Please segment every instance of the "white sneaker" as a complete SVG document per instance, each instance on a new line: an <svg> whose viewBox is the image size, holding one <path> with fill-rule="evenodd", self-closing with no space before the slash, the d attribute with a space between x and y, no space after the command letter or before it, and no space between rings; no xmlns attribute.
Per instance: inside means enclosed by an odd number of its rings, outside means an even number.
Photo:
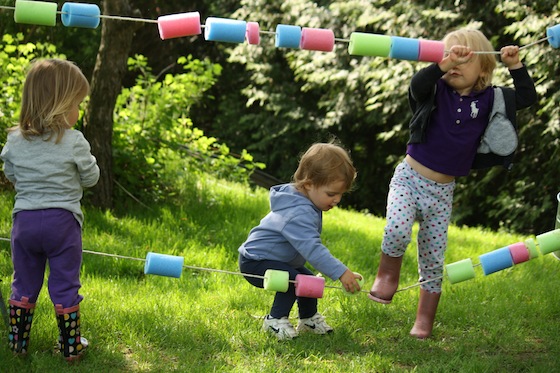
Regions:
<svg viewBox="0 0 560 373"><path fill-rule="evenodd" d="M300 319L297 326L297 332L312 332L316 334L325 334L333 332L333 328L325 322L325 317L319 313L317 313L310 318Z"/></svg>
<svg viewBox="0 0 560 373"><path fill-rule="evenodd" d="M279 340L287 340L295 338L298 334L291 323L287 317L283 317L279 319L274 318L267 314L264 319L263 326L263 330L268 331L276 335Z"/></svg>

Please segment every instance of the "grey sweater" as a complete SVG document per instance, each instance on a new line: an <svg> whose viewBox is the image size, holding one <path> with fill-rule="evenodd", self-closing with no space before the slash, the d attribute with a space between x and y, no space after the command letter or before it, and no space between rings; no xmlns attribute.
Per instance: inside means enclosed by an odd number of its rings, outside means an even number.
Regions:
<svg viewBox="0 0 560 373"><path fill-rule="evenodd" d="M80 131L68 129L57 145L53 139L46 141L39 137L25 140L18 129L8 134L7 142L2 150L0 157L4 162L3 170L8 180L14 184L16 194L13 215L22 210L35 210L53 208L65 209L73 213L78 222L82 225L84 218L80 202L83 195L83 188L95 186L99 178L99 169L95 158L91 153L89 144Z"/></svg>

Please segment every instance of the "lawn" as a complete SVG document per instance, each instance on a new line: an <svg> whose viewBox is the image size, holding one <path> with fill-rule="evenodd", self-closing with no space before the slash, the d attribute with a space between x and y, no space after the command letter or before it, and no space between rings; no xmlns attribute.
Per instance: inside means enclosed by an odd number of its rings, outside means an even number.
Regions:
<svg viewBox="0 0 560 373"><path fill-rule="evenodd" d="M560 352L560 312L558 271L560 262L549 254L487 276L477 266L475 279L455 284L445 281L433 337L424 341L415 340L408 335L414 321L418 294L418 287L398 292L391 305L380 305L369 300L364 292L350 297L337 288L326 288L318 307L336 331L326 336L303 335L292 341L281 342L261 331L262 318L269 310L274 293L252 287L237 272L237 248L249 231L268 210L267 191L208 177L183 179L180 193L167 203L149 204L149 209L131 200L122 202L112 213L87 208L83 237L85 253L82 270L82 333L92 343L83 360L76 366L68 366L54 349L57 334L54 311L45 286L38 301L28 357L14 357L4 342L0 348L1 371L52 372L80 371L95 372L263 372L549 372L558 371L557 358ZM364 290L370 288L376 271L384 219L366 214L337 208L324 214L323 238L332 253L365 278ZM470 258L477 264L479 255L528 238L517 234L451 226L446 263ZM144 274L144 259L149 251L184 257L185 268L180 279ZM0 287L5 301L8 297L12 271L9 242L0 241ZM13 194L3 191L0 195L0 237L9 238ZM405 256L401 281L402 288L416 283L416 246L411 244ZM2 328L1 339L7 341L7 328ZM327 285L338 286L337 282L327 281ZM291 316L296 323L295 307Z"/></svg>

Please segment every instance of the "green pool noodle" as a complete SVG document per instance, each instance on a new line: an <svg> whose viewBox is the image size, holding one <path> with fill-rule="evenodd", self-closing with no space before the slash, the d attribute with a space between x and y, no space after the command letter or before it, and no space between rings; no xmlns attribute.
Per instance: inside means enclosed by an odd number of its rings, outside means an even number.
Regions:
<svg viewBox="0 0 560 373"><path fill-rule="evenodd" d="M56 26L57 3L51 2L16 0L14 15L14 19L16 23L50 26Z"/></svg>
<svg viewBox="0 0 560 373"><path fill-rule="evenodd" d="M352 55L371 56L388 57L391 49L392 42L390 36L375 34L353 32L350 37L350 40L348 48L348 53Z"/></svg>

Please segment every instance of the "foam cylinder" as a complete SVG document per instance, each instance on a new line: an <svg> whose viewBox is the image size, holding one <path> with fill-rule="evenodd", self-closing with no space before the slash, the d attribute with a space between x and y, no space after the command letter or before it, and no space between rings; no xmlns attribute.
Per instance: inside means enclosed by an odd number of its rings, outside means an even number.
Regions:
<svg viewBox="0 0 560 373"><path fill-rule="evenodd" d="M443 58L445 53L445 45L442 41L423 40L419 40L419 54L418 59L419 61L439 63Z"/></svg>
<svg viewBox="0 0 560 373"><path fill-rule="evenodd" d="M364 283L364 277L360 274L356 272L354 272L354 274L360 276L360 279L357 279L358 285L359 283L360 288L362 288ZM360 293L358 292L352 293L348 291L344 288L343 287L344 294L350 296L354 296L358 294Z"/></svg>
<svg viewBox="0 0 560 373"><path fill-rule="evenodd" d="M529 238L524 242L528 250L530 259L533 259L538 257L539 255L535 240L533 238Z"/></svg>
<svg viewBox="0 0 560 373"><path fill-rule="evenodd" d="M548 36L548 41L551 46L555 48L559 48L560 46L560 24L559 24L552 27L547 28L546 32L547 38Z"/></svg>
<svg viewBox="0 0 560 373"><path fill-rule="evenodd" d="M480 262L482 266L484 274L488 275L501 270L511 267L513 264L512 258L508 247L504 247L493 251L479 256Z"/></svg>
<svg viewBox="0 0 560 373"><path fill-rule="evenodd" d="M236 20L221 18L210 17L206 19L204 34L206 40L211 41L215 41L237 43L244 43L247 27L245 21Z"/></svg>
<svg viewBox="0 0 560 373"><path fill-rule="evenodd" d="M57 3L51 2L32 1L22 0L16 0L14 15L14 21L17 23L50 26L56 26Z"/></svg>
<svg viewBox="0 0 560 373"><path fill-rule="evenodd" d="M447 276L451 284L453 284L461 282L475 278L475 273L471 258L467 258L460 261L449 264L445 266Z"/></svg>
<svg viewBox="0 0 560 373"><path fill-rule="evenodd" d="M350 40L348 48L348 53L352 55L371 56L388 57L391 49L391 38L390 36L374 34L354 32L350 35Z"/></svg>
<svg viewBox="0 0 560 373"><path fill-rule="evenodd" d="M71 27L77 27L94 29L98 27L100 22L100 10L98 6L94 4L77 3L65 2L61 10L61 20L64 26Z"/></svg>
<svg viewBox="0 0 560 373"><path fill-rule="evenodd" d="M149 252L146 258L144 272L146 274L151 274L163 276L170 277L180 278L183 270L184 257Z"/></svg>
<svg viewBox="0 0 560 373"><path fill-rule="evenodd" d="M263 283L263 289L267 290L279 292L286 292L289 287L289 272L285 271L269 269L265 273Z"/></svg>
<svg viewBox="0 0 560 373"><path fill-rule="evenodd" d="M331 29L308 28L303 28L301 36L301 48L305 50L322 51L326 52L330 52L334 49L335 39L334 33Z"/></svg>
<svg viewBox="0 0 560 373"><path fill-rule="evenodd" d="M199 12L187 12L189 13L172 14L158 17L157 21L160 38L163 40L174 38L196 35L201 34L201 29L200 16Z"/></svg>
<svg viewBox="0 0 560 373"><path fill-rule="evenodd" d="M552 252L560 250L560 229L555 229L557 230L550 231L537 236L536 237L542 256Z"/></svg>
<svg viewBox="0 0 560 373"><path fill-rule="evenodd" d="M301 36L302 32L300 27L298 26L279 24L276 28L275 33L276 31L275 45L276 47L291 48L299 48L301 41Z"/></svg>
<svg viewBox="0 0 560 373"><path fill-rule="evenodd" d="M527 261L530 260L530 255L528 250L527 247L524 242L517 242L519 243L515 243L508 246L513 263L516 264L522 263Z"/></svg>
<svg viewBox="0 0 560 373"><path fill-rule="evenodd" d="M322 298L323 296L325 285L325 280L323 277L315 276L310 275L298 274L295 279L295 293L297 297L314 298Z"/></svg>
<svg viewBox="0 0 560 373"><path fill-rule="evenodd" d="M255 22L247 22L246 29L246 39L249 44L254 45L258 45L260 42L260 36L259 31L260 33L259 23Z"/></svg>
<svg viewBox="0 0 560 373"><path fill-rule="evenodd" d="M420 41L417 39L408 38L393 36L391 36L391 47L389 57L396 59L408 60L417 61L419 57L419 51Z"/></svg>

